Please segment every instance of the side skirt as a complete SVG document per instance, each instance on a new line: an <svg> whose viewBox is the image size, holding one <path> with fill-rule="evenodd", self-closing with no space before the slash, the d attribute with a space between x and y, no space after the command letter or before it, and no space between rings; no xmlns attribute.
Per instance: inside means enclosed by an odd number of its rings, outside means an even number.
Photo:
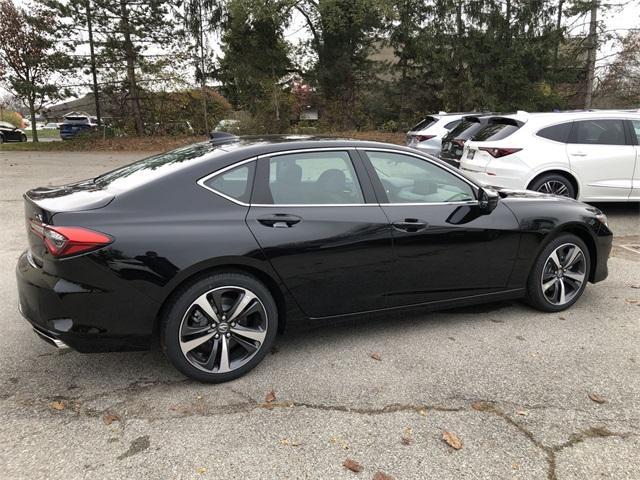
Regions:
<svg viewBox="0 0 640 480"><path fill-rule="evenodd" d="M502 300L517 299L525 296L525 288L519 288L495 292L475 295L444 300L421 303L359 312L321 317L310 317L309 320L325 320L345 318L355 316L416 309L427 311L441 310L451 308L468 306Z"/></svg>

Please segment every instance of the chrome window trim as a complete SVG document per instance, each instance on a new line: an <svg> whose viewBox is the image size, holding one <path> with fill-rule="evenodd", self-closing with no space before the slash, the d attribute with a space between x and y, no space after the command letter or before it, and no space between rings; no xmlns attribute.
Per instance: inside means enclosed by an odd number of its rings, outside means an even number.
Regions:
<svg viewBox="0 0 640 480"><path fill-rule="evenodd" d="M350 151L363 150L366 154L366 151L378 151L408 155L422 160L427 161L436 167L439 167L459 178L472 187L476 194L480 187L471 182L464 177L456 173L453 169L443 165L437 165L429 158L419 154L399 149L395 149L372 147L320 147L314 148L288 150L259 155L248 159L242 160L233 164L215 171L199 179L196 183L203 188L237 205L245 207L278 208L328 207L370 207L403 206L428 206L457 205L472 205L479 204L478 200L460 202L400 203L365 203L343 204L266 204L248 203L242 202L206 185L205 182L232 169L263 158L268 158L287 154L300 153L307 153L329 151Z"/></svg>
<svg viewBox="0 0 640 480"><path fill-rule="evenodd" d="M205 189L210 191L238 205L246 207L250 207L250 204L242 202L219 191L206 185L205 182L215 177L235 168L254 161L257 161L258 157L253 157L251 158L237 162L233 164L211 173L197 180L197 184Z"/></svg>

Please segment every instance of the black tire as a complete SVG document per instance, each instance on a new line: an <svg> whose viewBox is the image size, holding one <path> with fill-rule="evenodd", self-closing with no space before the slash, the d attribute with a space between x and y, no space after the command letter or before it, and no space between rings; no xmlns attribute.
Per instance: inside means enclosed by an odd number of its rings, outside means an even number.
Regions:
<svg viewBox="0 0 640 480"><path fill-rule="evenodd" d="M0 136L0 144L3 144L4 142L4 138L1 134Z"/></svg>
<svg viewBox="0 0 640 480"><path fill-rule="evenodd" d="M565 176L561 174L552 173L548 174L545 174L533 181L529 186L529 190L569 197L575 199L577 198L577 192L572 182Z"/></svg>
<svg viewBox="0 0 640 480"><path fill-rule="evenodd" d="M21 136L21 140L19 141L23 142L27 142L28 139L27 138L26 134L24 134Z"/></svg>
<svg viewBox="0 0 640 480"><path fill-rule="evenodd" d="M276 304L268 289L257 279L244 273L228 272L219 272L203 277L181 288L169 302L162 318L161 341L164 353L175 368L188 377L205 383L219 383L229 381L242 376L256 366L271 349L278 330L278 313ZM229 313L232 318L231 306L223 305L225 297L231 291L230 303L236 302L235 307L248 292L256 296L251 301L252 308L247 308L243 311L256 310L244 319L239 319L237 324L227 323L226 334L220 335L219 340L211 339L190 351L183 353L183 348L191 337L183 335L184 329L194 329L193 322L199 314L202 322L206 320L195 302L207 293L207 301L215 311L218 321L209 322L213 330L221 329L225 317L217 314L219 310ZM235 360L232 355L241 353L248 348L242 346L242 342L248 338L236 334L238 328L243 328L242 322L254 322L262 317L266 318L266 328L253 331L265 336L262 341L249 341L244 344L259 345L256 352L245 361L238 354L237 367L225 372L202 370L206 366L198 360L205 361L207 350L211 346L211 353L218 347L217 354L210 354L209 358L220 356L220 360L213 360L212 367L217 361L218 369L222 369L221 355L227 352L228 364L230 368ZM233 293L238 291L238 299L233 299ZM202 323L195 326L196 329L208 324ZM209 330L200 339L211 334ZM215 300L216 292L221 296ZM196 367L194 363L199 364L202 368ZM195 313L187 315L190 311Z"/></svg>
<svg viewBox="0 0 640 480"><path fill-rule="evenodd" d="M563 234L550 241L540 253L531 270L527 283L525 301L534 308L547 312L556 312L564 310L572 306L581 296L587 284L591 266L589 250L585 243L577 236L570 234ZM553 268L557 271L555 261L550 257L554 251L561 264L566 264L572 251L566 245L572 245L580 249L582 257L578 256L571 266L563 272L555 274L556 284L549 284L554 280ZM560 293L570 295L565 302L560 302ZM585 276L579 286L574 278L581 275ZM542 286L546 284L551 286L546 290ZM568 252L565 257L561 256L564 251ZM555 297L557 297L560 303L556 303ZM557 282L563 282L562 286Z"/></svg>

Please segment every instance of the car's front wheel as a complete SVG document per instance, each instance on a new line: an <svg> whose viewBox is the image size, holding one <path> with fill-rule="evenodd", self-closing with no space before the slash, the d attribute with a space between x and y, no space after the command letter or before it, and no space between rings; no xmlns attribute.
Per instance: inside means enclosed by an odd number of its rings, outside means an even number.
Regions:
<svg viewBox="0 0 640 480"><path fill-rule="evenodd" d="M254 277L241 273L214 273L185 287L173 298L165 311L161 339L166 356L176 368L188 377L204 382L215 383L224 382L240 377L257 365L271 348L277 332L278 317L276 304L268 289Z"/></svg>
<svg viewBox="0 0 640 480"><path fill-rule="evenodd" d="M27 138L26 134L22 134L20 140L22 142L27 142L28 139Z"/></svg>
<svg viewBox="0 0 640 480"><path fill-rule="evenodd" d="M538 257L530 273L527 285L526 299L529 304L542 311L555 312L567 309L577 301L583 293L587 283L590 270L590 257L588 249L584 242L577 236L570 234L563 234L551 241L543 250Z"/></svg>

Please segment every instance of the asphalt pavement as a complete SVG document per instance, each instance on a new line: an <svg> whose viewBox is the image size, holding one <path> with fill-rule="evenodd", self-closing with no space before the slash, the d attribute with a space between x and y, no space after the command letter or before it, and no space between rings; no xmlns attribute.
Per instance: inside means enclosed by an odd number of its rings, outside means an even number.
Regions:
<svg viewBox="0 0 640 480"><path fill-rule="evenodd" d="M396 479L639 479L640 469L640 207L636 204L598 205L608 214L615 237L608 280L588 287L579 303L559 314L542 314L518 302L503 302L436 313L397 313L326 325L301 325L279 337L275 348L258 367L243 378L223 385L203 385L186 379L173 369L159 351L86 355L70 351L57 351L37 338L18 312L14 265L26 242L21 194L29 188L87 178L139 158L142 154L15 152L0 152L0 331L0 478L5 479L255 479L370 479L380 472ZM342 465L349 458L362 469L358 474Z"/></svg>

